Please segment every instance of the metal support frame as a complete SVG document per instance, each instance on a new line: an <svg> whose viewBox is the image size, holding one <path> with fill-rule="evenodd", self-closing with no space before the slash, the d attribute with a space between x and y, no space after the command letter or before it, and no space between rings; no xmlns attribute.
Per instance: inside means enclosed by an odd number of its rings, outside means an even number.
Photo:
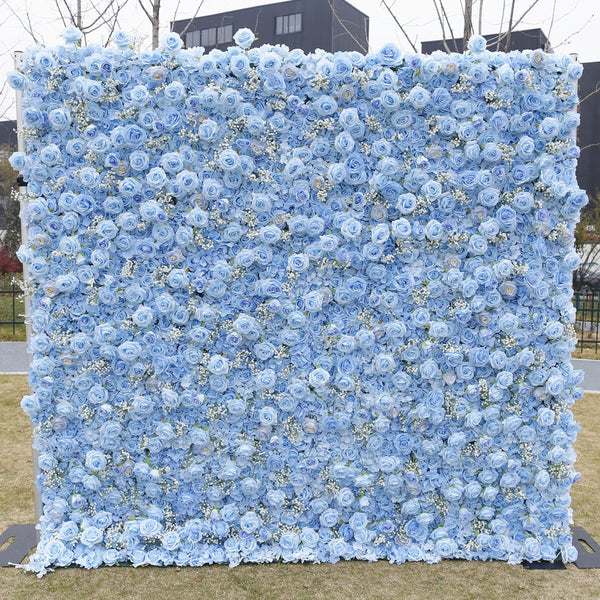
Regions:
<svg viewBox="0 0 600 600"><path fill-rule="evenodd" d="M17 141L18 152L23 152L25 149L25 143L23 131L22 90L16 90ZM34 499L35 517L36 523L40 522L42 511L41 496L35 480L38 473L38 454L36 449L32 447L32 461L34 481ZM24 318L26 333L26 339L29 344L32 332L31 323L31 300L27 291L24 291ZM27 183L21 179L19 182L19 194L21 211L24 210L27 198ZM27 244L28 238L28 227L25 220L21 218L21 240L23 245ZM14 53L14 68L18 70L21 64L22 54L21 50ZM24 263L23 268L24 281L28 281L28 266ZM28 352L28 367L30 362L30 355Z"/></svg>

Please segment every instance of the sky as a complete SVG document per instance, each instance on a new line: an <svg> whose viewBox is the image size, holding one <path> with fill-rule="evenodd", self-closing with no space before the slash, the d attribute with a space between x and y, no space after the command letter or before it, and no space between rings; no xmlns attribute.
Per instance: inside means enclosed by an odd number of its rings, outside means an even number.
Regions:
<svg viewBox="0 0 600 600"><path fill-rule="evenodd" d="M600 61L600 45L597 38L600 31L600 6L596 0L515 0L514 21L521 19L516 29L542 28L556 52L576 54L582 63ZM0 87L5 79L5 73L13 68L13 53L35 43L26 30L31 29L43 44L52 46L62 42L60 35L64 28L56 7L57 2L75 4L75 0L0 0ZM443 37L436 13L434 0L387 0L387 3L419 51L421 42ZM200 1L201 7L198 16L202 16L246 7L273 3L265 0L161 0L161 29L166 32L172 19L192 18ZM370 17L370 50L376 50L386 42L394 42L403 50L410 51L411 46L380 0L348 0L357 8ZM473 19L478 34L479 11L482 6L481 34L495 33L506 28L511 0L474 0ZM141 40L141 47L149 46L151 31L150 23L139 6L139 0L117 0L127 3L121 14L121 29L134 34ZM441 0L457 37L462 37L462 0ZM14 93L5 87L0 98L0 119L15 118ZM88 40L93 43L104 43L105 32L101 30ZM104 6L108 0L94 0L98 6ZM141 0L147 7L151 0Z"/></svg>

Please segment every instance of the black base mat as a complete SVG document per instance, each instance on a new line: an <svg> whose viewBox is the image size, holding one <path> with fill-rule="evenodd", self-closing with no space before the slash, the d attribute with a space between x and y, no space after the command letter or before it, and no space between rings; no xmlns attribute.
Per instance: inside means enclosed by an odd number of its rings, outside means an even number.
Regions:
<svg viewBox="0 0 600 600"><path fill-rule="evenodd" d="M0 547L11 537L15 538L9 546L4 550L0 551L0 567L8 567L16 564L20 564L30 551L37 546L37 532L34 525L10 525L0 536Z"/></svg>
<svg viewBox="0 0 600 600"><path fill-rule="evenodd" d="M600 568L600 546L583 527L576 526L572 527L573 543L578 552L578 557L574 564L581 569ZM584 547L583 541L586 545Z"/></svg>
<svg viewBox="0 0 600 600"><path fill-rule="evenodd" d="M524 562L522 564L524 569L531 570L566 570L566 567L560 559L556 559L555 561L546 561Z"/></svg>

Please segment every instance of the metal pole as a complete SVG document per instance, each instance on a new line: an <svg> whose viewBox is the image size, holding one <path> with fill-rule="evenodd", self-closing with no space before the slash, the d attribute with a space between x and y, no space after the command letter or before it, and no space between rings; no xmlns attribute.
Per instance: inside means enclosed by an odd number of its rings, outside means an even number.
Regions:
<svg viewBox="0 0 600 600"><path fill-rule="evenodd" d="M34 501L35 517L36 523L40 522L42 512L41 497L38 487L35 480L39 471L37 450L32 445L32 461L34 480ZM25 142L23 132L22 105L22 94L21 90L16 90L17 141L18 152L23 152L25 149ZM31 301L26 286L24 292L24 319L27 343L29 344L31 337ZM19 183L19 195L21 211L24 211L26 203L27 184L22 179ZM25 219L21 219L21 244L26 245L28 241L28 227ZM18 70L21 64L22 54L21 50L14 53L14 68ZM28 282L28 265L23 263L23 273L24 281ZM31 356L29 352L27 353L28 367L31 360ZM36 528L36 533L39 542L39 532Z"/></svg>
<svg viewBox="0 0 600 600"><path fill-rule="evenodd" d="M11 282L12 300L12 330L13 336L15 335L16 331L16 304L15 295L16 297L15 290L15 280L13 275L12 284Z"/></svg>

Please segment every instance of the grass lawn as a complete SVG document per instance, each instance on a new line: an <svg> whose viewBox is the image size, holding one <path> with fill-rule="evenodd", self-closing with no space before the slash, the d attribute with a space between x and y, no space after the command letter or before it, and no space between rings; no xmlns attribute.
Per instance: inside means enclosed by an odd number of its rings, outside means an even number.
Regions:
<svg viewBox="0 0 600 600"><path fill-rule="evenodd" d="M308 600L400 599L405 600L496 600L559 600L600 599L600 570L580 570L569 564L566 571L532 571L500 562L472 562L447 560L435 565L420 563L392 565L386 562L368 563L353 561L322 565L297 564L244 565L231 569L226 566L211 566L198 568L114 567L87 571L76 568L60 569L40 580L34 575L6 568L0 570L0 600L95 600L108 599L143 600L148 599L165 600L217 599L254 600L273 599ZM27 388L26 376L0 376L0 437L3 446L0 455L0 533L13 523L32 523L34 519L29 421L18 405ZM578 454L577 466L583 477L572 489L575 523L585 528L596 540L600 542L600 513L598 503L600 492L600 396L588 395L575 406L576 419L583 425L576 446Z"/></svg>
<svg viewBox="0 0 600 600"><path fill-rule="evenodd" d="M585 348L581 349L578 345L576 349L572 354L572 358L577 359L600 359L600 353L596 353L593 348Z"/></svg>
<svg viewBox="0 0 600 600"><path fill-rule="evenodd" d="M4 324L0 326L0 342L22 342L26 341L26 334L25 325L21 324L18 324L13 327L13 325L8 325Z"/></svg>

